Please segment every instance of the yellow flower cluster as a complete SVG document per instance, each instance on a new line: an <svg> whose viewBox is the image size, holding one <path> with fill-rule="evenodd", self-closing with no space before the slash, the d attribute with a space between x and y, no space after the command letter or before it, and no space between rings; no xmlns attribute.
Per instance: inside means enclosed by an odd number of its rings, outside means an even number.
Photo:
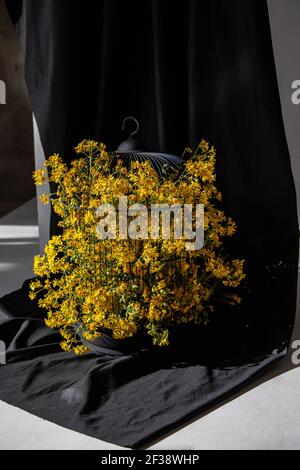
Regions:
<svg viewBox="0 0 300 470"><path fill-rule="evenodd" d="M59 155L53 155L45 163L44 168L35 172L34 177L36 185L45 183L47 179L57 184L57 192L50 197L53 209L59 216L63 232L49 241L43 254L34 258L34 272L38 277L30 285L30 299L37 299L39 305L47 311L47 326L58 329L63 337L62 348L80 354L88 350L78 339L78 327L84 338L91 341L100 336L102 331L108 331L117 339L127 338L145 329L152 338L155 345L163 346L169 344L169 332L173 325L190 323L206 325L213 310L216 294L224 293L233 305L241 301L239 296L230 291L240 285L245 276L243 269L244 261L230 258L224 254L223 239L236 233L236 225L220 208L221 195L215 186L215 176L216 150L203 140L194 154L189 148L189 158L181 170L167 172L164 178L160 178L149 163L133 162L129 168L125 168L121 159L109 154L104 145L86 139L75 148L78 157L68 169ZM175 239L171 231L171 239L117 239L100 240L96 234L96 227L99 220L96 209L102 204L110 203L117 206L119 196L127 196L129 204L145 204L148 208L152 204L205 204L205 246L199 251L188 251L184 239ZM41 201L49 203L49 195L41 195Z"/></svg>

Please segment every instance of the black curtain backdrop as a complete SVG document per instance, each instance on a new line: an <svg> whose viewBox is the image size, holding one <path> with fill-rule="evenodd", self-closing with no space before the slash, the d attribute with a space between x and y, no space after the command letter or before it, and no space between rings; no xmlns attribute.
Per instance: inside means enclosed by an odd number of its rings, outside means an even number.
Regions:
<svg viewBox="0 0 300 470"><path fill-rule="evenodd" d="M57 335L43 326L43 314L27 297L27 282L20 291L2 297L0 336L9 345L8 364L0 368L0 399L67 427L121 445L135 447L144 446L158 436L196 415L239 386L268 364L284 355L291 337L295 313L298 254L298 228L295 192L281 112L266 0L187 0L175 2L167 0L85 0L27 0L23 2L7 0L7 5L20 33L25 53L27 83L46 155L59 151L68 162L75 156L71 149L83 138L99 139L115 150L121 139L120 125L126 115L135 115L141 123L141 137L149 150L180 154L186 145L195 146L203 136L216 146L218 154L217 171L218 185L223 194L225 211L237 221L240 230L227 246L231 255L246 258L247 281L241 307L233 312L219 305L211 322L205 329L189 329L174 338L174 347L164 351L146 351L118 358L89 354L79 358L59 350Z"/></svg>

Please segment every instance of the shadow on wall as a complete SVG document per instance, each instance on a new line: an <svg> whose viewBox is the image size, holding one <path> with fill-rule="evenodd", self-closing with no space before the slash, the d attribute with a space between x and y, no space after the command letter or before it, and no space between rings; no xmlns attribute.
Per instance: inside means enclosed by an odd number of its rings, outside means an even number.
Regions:
<svg viewBox="0 0 300 470"><path fill-rule="evenodd" d="M32 181L32 173L34 166L32 115L30 103L24 78L23 58L21 48L17 37L7 13L4 0L0 0L0 83L2 82L0 101L0 217L14 209L35 196L35 188Z"/></svg>

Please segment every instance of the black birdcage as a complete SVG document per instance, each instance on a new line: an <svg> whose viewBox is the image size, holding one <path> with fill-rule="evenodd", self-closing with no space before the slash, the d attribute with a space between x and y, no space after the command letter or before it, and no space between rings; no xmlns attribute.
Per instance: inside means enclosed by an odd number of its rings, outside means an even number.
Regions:
<svg viewBox="0 0 300 470"><path fill-rule="evenodd" d="M127 139L121 143L116 151L112 152L112 156L123 160L125 166L129 167L131 162L136 161L142 162L149 161L159 176L162 177L167 170L179 170L183 163L183 160L179 157L174 155L157 152L149 152L144 150L144 145L135 137L139 131L140 128L139 123L136 118L132 116L129 116L124 119L122 126L122 131L126 131L126 126L129 121L133 121L136 125L136 127Z"/></svg>
<svg viewBox="0 0 300 470"><path fill-rule="evenodd" d="M135 125L135 129L130 134L128 138L120 144L116 151L112 152L112 156L115 157L115 161L121 159L125 167L129 168L132 162L138 161L139 162L150 162L159 177L164 177L169 172L180 170L183 164L183 159L175 155L156 152L151 152L145 151L145 146L136 136L141 128L138 121L134 116L127 116L123 121L121 130L125 132L128 124L131 120ZM184 260L175 258L177 256L170 256L170 258L165 260L164 261L166 269L169 271ZM137 277L135 270L130 268L130 271L132 279L132 284L135 285ZM183 283L180 280L174 278L173 282L174 284ZM150 274L145 273L142 277L143 279L147 278L150 279Z"/></svg>
<svg viewBox="0 0 300 470"><path fill-rule="evenodd" d="M183 160L179 157L174 155L156 152L151 152L145 151L145 147L136 137L140 127L136 118L129 116L124 119L122 126L122 131L126 131L127 124L131 121L135 124L135 128L130 134L128 138L122 142L116 150L110 153L112 160L111 164L112 168L121 160L123 165L129 170L132 162L149 162L160 178L162 178L173 172L179 172L183 164ZM142 272L135 267L136 264L128 262L125 276L129 291L133 301L143 295L144 288L148 288L151 296L152 285L156 283L157 279L155 274L151 273L151 265L141 268ZM106 352L112 355L122 355L127 348L131 349L132 345L135 347L139 347L149 343L149 338L142 335L142 343L140 344L140 336L117 342L103 332L101 338L91 343L85 340L81 334L81 339L93 352L98 353ZM184 287L185 280L177 274L180 269L175 270L186 260L180 259L174 254L164 260L164 277L168 272L169 288ZM109 284L113 275L113 266L107 261L105 265L106 281ZM119 301L115 299L111 307L112 311L116 311L120 308ZM132 242L132 250L137 250L141 240L133 241ZM171 274L174 270L174 276Z"/></svg>

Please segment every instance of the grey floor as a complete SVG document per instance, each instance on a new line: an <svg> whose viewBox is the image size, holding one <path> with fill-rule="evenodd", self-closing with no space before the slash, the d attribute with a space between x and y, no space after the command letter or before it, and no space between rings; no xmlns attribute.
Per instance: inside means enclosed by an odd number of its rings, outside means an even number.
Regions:
<svg viewBox="0 0 300 470"><path fill-rule="evenodd" d="M269 449L300 450L300 402L299 398L300 380L300 369L293 366L291 359L292 349L287 358L271 368L268 373L253 384L242 394L237 395L230 400L218 406L215 410L171 434L151 447L154 450L175 449L197 450L208 449ZM123 448L62 428L0 401L0 449L121 449ZM36 202L33 200L0 220L0 296L19 288L24 280L32 276L32 259L39 249L39 237L36 210ZM293 340L300 340L300 315L298 315Z"/></svg>

